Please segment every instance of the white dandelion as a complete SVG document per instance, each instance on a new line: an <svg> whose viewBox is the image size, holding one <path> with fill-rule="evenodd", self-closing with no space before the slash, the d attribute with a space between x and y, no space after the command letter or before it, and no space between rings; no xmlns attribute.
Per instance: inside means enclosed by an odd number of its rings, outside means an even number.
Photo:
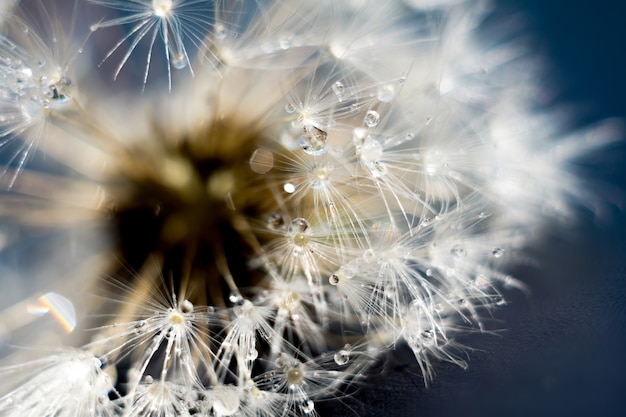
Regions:
<svg viewBox="0 0 626 417"><path fill-rule="evenodd" d="M10 416L238 416L253 417L318 415L320 401L339 400L365 378L377 358L403 344L411 350L426 386L443 360L466 368L463 335L490 332L489 316L506 305L508 292L528 289L508 272L548 221L571 219L569 207L592 196L566 168L577 156L619 137L619 124L609 120L589 131L563 138L551 115L537 116L527 93L536 88L528 70L534 63L515 41L490 45L477 36L489 10L485 3L471 0L385 1L227 0L92 0L81 3L90 21L83 27L73 24L84 15L43 14L52 20L57 38L34 34L37 25L22 2L0 21L0 148L17 143L18 153L6 153L8 179L0 199L0 264L17 276L21 293L36 294L0 313L0 335L55 354L19 365L10 347L0 374L15 376L0 392L0 414ZM26 163L35 149L51 163ZM47 331L55 319L65 333ZM112 70L107 64L117 55L121 58ZM147 87L161 80L167 89ZM59 45L78 45L67 53ZM74 65L78 55L87 63Z"/></svg>

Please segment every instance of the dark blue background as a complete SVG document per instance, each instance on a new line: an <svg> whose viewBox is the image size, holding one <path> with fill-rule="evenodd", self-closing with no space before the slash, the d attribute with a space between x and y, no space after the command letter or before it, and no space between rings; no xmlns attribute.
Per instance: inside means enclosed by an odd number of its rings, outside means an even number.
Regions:
<svg viewBox="0 0 626 417"><path fill-rule="evenodd" d="M597 187L601 194L618 202L600 215L581 210L579 223L574 230L554 227L551 237L540 243L530 251L538 266L518 268L513 272L532 287L530 296L509 294L512 303L496 314L498 328L507 329L496 336L479 334L463 340L476 349L469 354L470 368L466 371L452 365L438 364L436 379L430 388L424 388L417 366L411 363L407 352L396 352L387 373L372 376L353 398L345 398L343 406L318 405L321 415L396 416L461 416L465 417L548 416L591 416L606 417L626 415L626 221L618 190L626 190L626 145L618 143L605 151L589 157L579 165L581 174L615 188ZM546 58L549 65L544 84L557 92L553 105L574 105L579 111L572 123L582 126L602 118L626 116L626 3L619 0L499 0L499 10L505 15L521 9L527 14L532 47Z"/></svg>

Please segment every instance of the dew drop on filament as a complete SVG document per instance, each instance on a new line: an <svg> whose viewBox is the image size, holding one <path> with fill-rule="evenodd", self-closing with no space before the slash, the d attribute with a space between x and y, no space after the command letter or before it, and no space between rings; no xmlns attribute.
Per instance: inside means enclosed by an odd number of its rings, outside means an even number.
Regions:
<svg viewBox="0 0 626 417"><path fill-rule="evenodd" d="M306 414L310 414L314 412L314 402L311 400L305 400L301 403L300 407L303 413Z"/></svg>
<svg viewBox="0 0 626 417"><path fill-rule="evenodd" d="M310 227L308 221L302 218L297 218L292 221L288 227L288 233L294 244L301 246L306 245L309 241L311 232Z"/></svg>
<svg viewBox="0 0 626 417"><path fill-rule="evenodd" d="M366 113L364 120L365 124L369 127L374 127L378 125L380 121L380 115L377 111L371 110Z"/></svg>
<svg viewBox="0 0 626 417"><path fill-rule="evenodd" d="M327 132L316 127L315 126L305 125L300 139L300 145L304 152L310 155L318 156L322 154L326 151L327 147Z"/></svg>
<svg viewBox="0 0 626 417"><path fill-rule="evenodd" d="M340 365L344 365L348 363L349 361L349 352L346 350L341 350L337 352L336 352L334 356L334 360L336 364Z"/></svg>
<svg viewBox="0 0 626 417"><path fill-rule="evenodd" d="M175 69L184 69L187 65L187 61L185 55L181 53L177 53L173 55L171 60L172 64Z"/></svg>
<svg viewBox="0 0 626 417"><path fill-rule="evenodd" d="M332 89L338 100L340 103L345 97L346 92L345 90L345 86L339 81L338 81L333 84Z"/></svg>
<svg viewBox="0 0 626 417"><path fill-rule="evenodd" d="M267 217L266 222L266 227L271 230L277 230L282 229L285 225L285 221L283 217L280 213L272 213Z"/></svg>

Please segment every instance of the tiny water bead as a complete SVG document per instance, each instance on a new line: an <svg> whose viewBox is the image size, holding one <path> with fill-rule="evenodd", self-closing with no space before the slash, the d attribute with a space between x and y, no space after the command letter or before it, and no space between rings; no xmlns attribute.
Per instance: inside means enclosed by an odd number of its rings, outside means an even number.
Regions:
<svg viewBox="0 0 626 417"><path fill-rule="evenodd" d="M323 189L326 185L329 179L330 173L328 168L324 167L317 167L313 169L311 181L311 187L314 189Z"/></svg>
<svg viewBox="0 0 626 417"><path fill-rule="evenodd" d="M338 81L333 84L332 89L332 90L336 96L339 102L343 101L346 95L346 91L345 87L343 83L339 81Z"/></svg>
<svg viewBox="0 0 626 417"><path fill-rule="evenodd" d="M285 106L285 111L290 114L294 113L296 109L294 105L291 103L287 103Z"/></svg>
<svg viewBox="0 0 626 417"><path fill-rule="evenodd" d="M466 255L465 249L460 245L456 245L451 248L450 253L455 257L460 258Z"/></svg>
<svg viewBox="0 0 626 417"><path fill-rule="evenodd" d="M148 323L146 320L143 320L136 322L134 326L134 332L137 334L142 334L146 332L148 327Z"/></svg>
<svg viewBox="0 0 626 417"><path fill-rule="evenodd" d="M194 305L188 300L184 300L180 305L179 308L181 312L181 313L186 314L192 313L194 309Z"/></svg>
<svg viewBox="0 0 626 417"><path fill-rule="evenodd" d="M499 258L503 256L504 252L504 249L497 247L493 249L492 254L495 258Z"/></svg>
<svg viewBox="0 0 626 417"><path fill-rule="evenodd" d="M303 218L297 218L292 220L288 227L287 231L290 238L296 246L303 246L307 244L310 240L311 232L310 226L307 220Z"/></svg>
<svg viewBox="0 0 626 417"><path fill-rule="evenodd" d="M346 350L343 349L337 352L336 352L334 356L334 360L337 365L344 365L348 363L350 358L350 353Z"/></svg>
<svg viewBox="0 0 626 417"><path fill-rule="evenodd" d="M366 114L364 119L364 123L369 127L375 127L379 124L380 120L380 115L377 111L373 110L369 110Z"/></svg>
<svg viewBox="0 0 626 417"><path fill-rule="evenodd" d="M336 274L334 274L329 277L329 281L330 285L331 285L335 286L339 284L340 280L340 277Z"/></svg>
<svg viewBox="0 0 626 417"><path fill-rule="evenodd" d="M305 125L303 128L302 134L299 141L300 146L305 153L316 156L323 154L327 148L327 132L311 125Z"/></svg>
<svg viewBox="0 0 626 417"><path fill-rule="evenodd" d="M305 400L300 404L300 407L301 411L305 414L309 414L313 413L315 408L314 403L312 400Z"/></svg>
<svg viewBox="0 0 626 417"><path fill-rule="evenodd" d="M273 230L274 231L282 229L285 225L285 220L281 213L272 213L267 217L266 222L266 226L269 230Z"/></svg>

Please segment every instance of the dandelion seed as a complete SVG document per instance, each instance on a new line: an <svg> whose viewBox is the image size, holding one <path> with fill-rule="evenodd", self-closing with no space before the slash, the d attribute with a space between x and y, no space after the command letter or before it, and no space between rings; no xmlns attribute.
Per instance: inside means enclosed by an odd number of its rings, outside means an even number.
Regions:
<svg viewBox="0 0 626 417"><path fill-rule="evenodd" d="M153 49L157 36L162 39L164 50L164 57L166 62L168 90L172 89L172 68L179 70L188 67L192 74L191 60L193 59L191 48L198 50L204 46L204 37L208 31L209 23L208 19L211 13L210 2L205 0L136 0L130 1L108 0L89 0L95 4L125 12L121 17L102 21L92 25L92 31L117 26L133 25L131 30L104 57L103 62L109 59L127 40L130 44L114 74L115 80L143 40L147 45L147 55L143 77L143 89L147 83L153 56Z"/></svg>

